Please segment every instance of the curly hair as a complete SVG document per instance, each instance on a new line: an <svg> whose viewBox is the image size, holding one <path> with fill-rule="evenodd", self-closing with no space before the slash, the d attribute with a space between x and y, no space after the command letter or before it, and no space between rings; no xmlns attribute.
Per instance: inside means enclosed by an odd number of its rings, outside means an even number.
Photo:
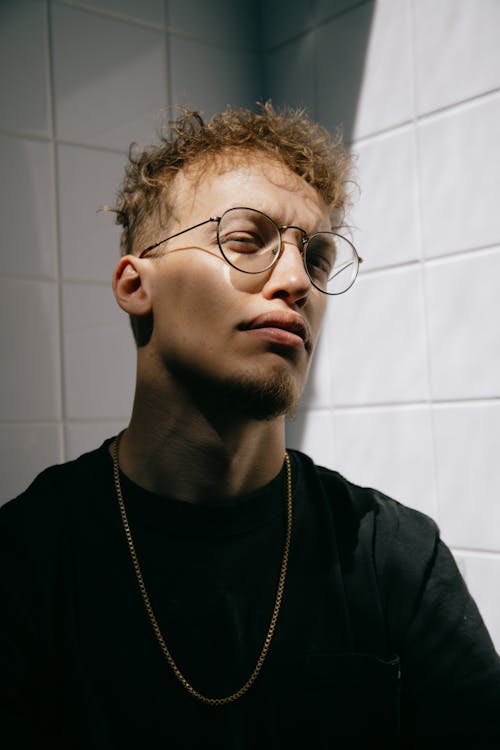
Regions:
<svg viewBox="0 0 500 750"><path fill-rule="evenodd" d="M310 120L302 109L285 109L278 112L269 101L259 105L258 113L247 109L228 108L205 123L199 112L185 108L177 120L169 123L169 130L162 135L160 144L141 151L133 143L129 152L129 160L114 210L117 224L121 225L121 254L137 252L152 218L169 218L169 187L177 173L185 167L196 165L203 168L216 157L233 152L239 158L245 158L248 154L259 153L277 160L301 177L319 192L338 227L342 223L348 202L348 187L352 168L352 158L343 146L341 133L337 131L333 138L324 127Z"/></svg>

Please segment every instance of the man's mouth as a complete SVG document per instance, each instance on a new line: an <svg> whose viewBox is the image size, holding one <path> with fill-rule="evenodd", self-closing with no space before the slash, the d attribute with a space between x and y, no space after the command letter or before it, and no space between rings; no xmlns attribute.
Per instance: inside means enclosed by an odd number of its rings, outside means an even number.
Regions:
<svg viewBox="0 0 500 750"><path fill-rule="evenodd" d="M310 341L311 337L309 327L302 317L295 313L282 311L276 311L263 313L249 322L242 325L241 329L246 331L253 332L258 336L264 338L268 338L276 343L288 346L303 345L310 349Z"/></svg>

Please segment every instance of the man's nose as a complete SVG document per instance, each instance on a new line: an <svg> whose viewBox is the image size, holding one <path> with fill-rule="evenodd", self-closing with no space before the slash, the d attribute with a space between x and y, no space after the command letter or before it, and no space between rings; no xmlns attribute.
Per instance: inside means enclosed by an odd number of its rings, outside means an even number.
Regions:
<svg viewBox="0 0 500 750"><path fill-rule="evenodd" d="M312 289L312 285L305 268L301 237L283 237L280 256L273 267L264 288L264 294L270 298L277 297L283 298L290 304L302 306L306 301Z"/></svg>

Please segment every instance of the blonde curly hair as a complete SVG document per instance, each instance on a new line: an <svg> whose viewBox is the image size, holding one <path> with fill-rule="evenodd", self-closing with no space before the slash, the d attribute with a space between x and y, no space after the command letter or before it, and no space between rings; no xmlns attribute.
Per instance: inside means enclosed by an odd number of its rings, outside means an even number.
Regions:
<svg viewBox="0 0 500 750"><path fill-rule="evenodd" d="M141 151L132 143L123 182L118 193L115 207L116 221L122 228L120 244L122 254L139 252L145 241L145 235L154 217L167 224L170 211L169 188L178 171L195 165L203 168L216 157L233 152L239 158L259 153L281 162L317 190L330 210L334 222L338 227L342 224L349 199L348 192L352 168L352 158L342 144L342 137L339 131L332 136L324 127L310 120L302 109L286 109L278 112L269 101L260 105L257 112L246 109L228 108L205 123L198 111L183 108L181 116L175 121L169 123L169 129L162 135L160 144Z"/></svg>

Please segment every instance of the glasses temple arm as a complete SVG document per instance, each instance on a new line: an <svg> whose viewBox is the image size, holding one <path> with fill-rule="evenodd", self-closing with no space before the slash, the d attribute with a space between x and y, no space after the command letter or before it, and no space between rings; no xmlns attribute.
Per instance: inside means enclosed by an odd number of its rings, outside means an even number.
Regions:
<svg viewBox="0 0 500 750"><path fill-rule="evenodd" d="M213 216L208 219L188 228L174 234L157 242L152 244L146 248L140 253L139 258L141 258L148 252L152 250L171 239L175 238L187 232L204 225L207 223L215 221L220 221L220 217Z"/></svg>

